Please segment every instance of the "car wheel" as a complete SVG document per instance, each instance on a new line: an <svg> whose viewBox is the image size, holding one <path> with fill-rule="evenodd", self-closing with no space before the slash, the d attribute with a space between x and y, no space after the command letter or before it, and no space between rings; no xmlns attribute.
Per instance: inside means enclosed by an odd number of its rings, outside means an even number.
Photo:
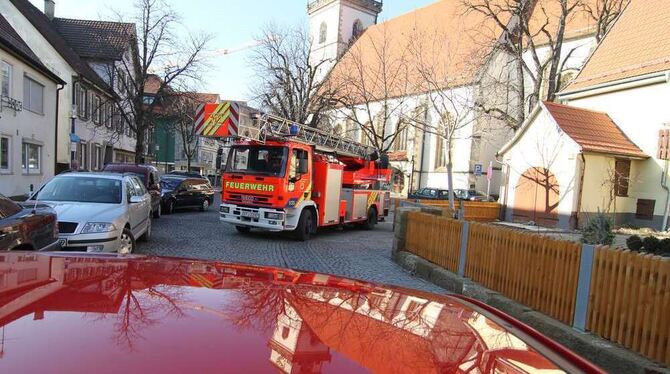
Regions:
<svg viewBox="0 0 670 374"><path fill-rule="evenodd" d="M147 229L143 235L141 236L140 236L139 240L143 242L146 242L150 240L152 232L152 222L150 218L148 221L148 225Z"/></svg>
<svg viewBox="0 0 670 374"><path fill-rule="evenodd" d="M210 205L210 204L208 199L204 199L201 204L200 209L203 212L208 210Z"/></svg>
<svg viewBox="0 0 670 374"><path fill-rule="evenodd" d="M310 209L305 209L301 214L297 228L295 230L295 236L297 240L301 241L305 241L309 240L314 230L314 223L313 214Z"/></svg>
<svg viewBox="0 0 670 374"><path fill-rule="evenodd" d="M362 228L366 230L373 230L378 221L378 216L376 208L372 207L371 207L368 212L366 221L362 224Z"/></svg>
<svg viewBox="0 0 670 374"><path fill-rule="evenodd" d="M251 228L247 226L235 226L236 230L241 234L246 234L250 232Z"/></svg>
<svg viewBox="0 0 670 374"><path fill-rule="evenodd" d="M129 254L133 252L135 248L135 239L130 229L126 227L123 230L120 239L121 244L117 252L120 254Z"/></svg>
<svg viewBox="0 0 670 374"><path fill-rule="evenodd" d="M174 212L174 200L171 199L167 201L166 207L166 214L173 214Z"/></svg>
<svg viewBox="0 0 670 374"><path fill-rule="evenodd" d="M153 218L157 219L161 217L162 211L161 203L160 205L159 203L157 208L153 213Z"/></svg>

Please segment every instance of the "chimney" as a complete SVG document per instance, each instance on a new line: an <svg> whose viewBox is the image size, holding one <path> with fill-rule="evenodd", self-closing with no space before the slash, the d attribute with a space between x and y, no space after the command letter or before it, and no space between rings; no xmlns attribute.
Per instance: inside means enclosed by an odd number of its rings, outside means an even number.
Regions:
<svg viewBox="0 0 670 374"><path fill-rule="evenodd" d="M44 14L51 20L55 19L54 18L55 6L55 1L53 0L44 0Z"/></svg>

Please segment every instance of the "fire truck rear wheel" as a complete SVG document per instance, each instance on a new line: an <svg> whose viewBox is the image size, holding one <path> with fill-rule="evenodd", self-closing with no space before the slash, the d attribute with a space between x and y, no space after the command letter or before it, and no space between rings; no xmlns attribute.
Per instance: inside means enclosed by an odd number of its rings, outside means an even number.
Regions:
<svg viewBox="0 0 670 374"><path fill-rule="evenodd" d="M236 226L235 227L239 234L245 234L249 233L251 228L247 226L238 226L240 225Z"/></svg>
<svg viewBox="0 0 670 374"><path fill-rule="evenodd" d="M309 209L305 209L301 214L297 227L295 231L295 236L297 240L301 241L305 241L310 240L311 234L315 232L314 219L313 211Z"/></svg>
<svg viewBox="0 0 670 374"><path fill-rule="evenodd" d="M366 230L373 230L378 221L378 215L377 211L375 207L371 207L368 211L367 218L367 220L363 223L362 228Z"/></svg>

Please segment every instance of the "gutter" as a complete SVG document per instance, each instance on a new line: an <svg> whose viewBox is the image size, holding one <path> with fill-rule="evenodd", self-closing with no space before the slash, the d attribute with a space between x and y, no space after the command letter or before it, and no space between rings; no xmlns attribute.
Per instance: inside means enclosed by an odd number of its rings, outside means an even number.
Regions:
<svg viewBox="0 0 670 374"><path fill-rule="evenodd" d="M666 230L668 222L670 205L670 189L667 183L667 178L669 166L670 161L666 159L664 164L664 169L663 173L661 177L661 186L666 192L666 201L661 229L664 231Z"/></svg>
<svg viewBox="0 0 670 374"><path fill-rule="evenodd" d="M56 91L56 96L55 119L55 128L54 132L55 136L54 143L54 175L56 175L56 171L58 167L58 140L59 142L58 135L58 130L59 108L59 97L60 91L64 89L65 83L60 84Z"/></svg>
<svg viewBox="0 0 670 374"><path fill-rule="evenodd" d="M670 82L670 72L662 71L624 79L613 82L609 82L598 84L584 88L565 92L558 94L559 99L576 99L633 88L648 85Z"/></svg>

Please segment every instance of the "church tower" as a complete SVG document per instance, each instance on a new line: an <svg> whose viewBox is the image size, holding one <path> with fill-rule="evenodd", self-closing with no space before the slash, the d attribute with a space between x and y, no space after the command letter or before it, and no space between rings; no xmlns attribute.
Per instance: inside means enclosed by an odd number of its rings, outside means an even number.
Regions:
<svg viewBox="0 0 670 374"><path fill-rule="evenodd" d="M307 9L309 17L310 35L312 39L312 46L311 57L314 65L319 61L326 60L319 75L323 77L331 69L335 62L347 49L351 42L367 28L377 23L378 16L382 9L382 2L373 0L313 0L308 3Z"/></svg>

